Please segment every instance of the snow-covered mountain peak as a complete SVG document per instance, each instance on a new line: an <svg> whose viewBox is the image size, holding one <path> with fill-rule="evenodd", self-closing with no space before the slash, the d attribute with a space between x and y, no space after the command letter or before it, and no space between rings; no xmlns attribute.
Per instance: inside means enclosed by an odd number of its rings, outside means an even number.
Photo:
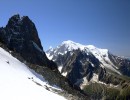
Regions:
<svg viewBox="0 0 130 100"><path fill-rule="evenodd" d="M52 50L53 49L49 49L46 53L47 57L51 60L55 61L58 57L59 55L63 55L62 56L66 54L67 52L71 52L71 54L73 54L73 50L78 50L78 49L82 51L86 51L85 52L88 56L90 53L90 55L92 54L93 55L100 61L101 65L99 66L104 67L105 67L114 71L115 71L115 72L120 74L117 70L116 66L112 63L109 57L109 55L111 55L108 50L109 49L104 49L98 48L93 45L83 45L79 43L74 42L70 40L62 42L62 44L58 46Z"/></svg>
<svg viewBox="0 0 130 100"><path fill-rule="evenodd" d="M108 53L108 49L102 49L98 48L93 45L83 45L79 43L74 42L70 40L66 40L68 41L63 41L61 45L57 47L60 48L60 46L66 46L64 47L68 49L68 51L78 50L77 49L83 50L87 50L93 52L99 53L100 51L101 54L105 54Z"/></svg>
<svg viewBox="0 0 130 100"><path fill-rule="evenodd" d="M67 41L63 41L61 45L65 45L66 49L67 47L69 51L80 49L83 50L85 47L86 46L79 43L74 42L70 40Z"/></svg>
<svg viewBox="0 0 130 100"><path fill-rule="evenodd" d="M108 53L108 49L104 49L98 48L93 45L87 45L86 47L90 50L99 50L97 51Z"/></svg>
<svg viewBox="0 0 130 100"><path fill-rule="evenodd" d="M108 54L108 50L106 49L102 49L98 48L93 45L83 45L79 43L74 42L70 40L66 40L68 41L63 41L61 45L60 45L55 48L53 48L51 47L46 53L49 59L50 57L51 59L54 57L51 57L55 55L56 56L60 54L63 55L70 51L76 50L80 49L78 50L84 51L88 53L89 52L93 54L94 55L98 58L105 55L106 57ZM99 57L97 57L98 55Z"/></svg>
<svg viewBox="0 0 130 100"><path fill-rule="evenodd" d="M93 45L87 45L87 48L91 49L95 49L97 48Z"/></svg>

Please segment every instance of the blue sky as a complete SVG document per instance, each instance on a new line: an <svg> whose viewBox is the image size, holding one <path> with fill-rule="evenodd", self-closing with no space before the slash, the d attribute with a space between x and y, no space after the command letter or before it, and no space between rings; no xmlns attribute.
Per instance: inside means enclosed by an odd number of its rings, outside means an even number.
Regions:
<svg viewBox="0 0 130 100"><path fill-rule="evenodd" d="M114 54L122 56L129 56L130 58L130 0L0 0L0 26L4 26L6 25L9 18L13 15L18 13L22 16L25 15L29 16L36 26L41 40L43 45L44 50L47 50L50 46L54 47L58 45L63 41L67 40L71 40L79 43L88 45L91 44L96 46L100 48L106 48L108 49Z"/></svg>

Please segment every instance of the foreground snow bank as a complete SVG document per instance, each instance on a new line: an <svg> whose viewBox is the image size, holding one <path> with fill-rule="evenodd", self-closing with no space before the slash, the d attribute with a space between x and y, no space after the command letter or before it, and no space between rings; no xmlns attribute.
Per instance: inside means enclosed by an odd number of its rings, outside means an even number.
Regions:
<svg viewBox="0 0 130 100"><path fill-rule="evenodd" d="M26 65L22 63L12 56L10 54L0 47L0 100L50 100L54 99L57 100L64 100L66 99L62 97L45 89L43 86L49 86L45 80L44 82L44 78L40 77L40 75L38 75L27 67Z"/></svg>

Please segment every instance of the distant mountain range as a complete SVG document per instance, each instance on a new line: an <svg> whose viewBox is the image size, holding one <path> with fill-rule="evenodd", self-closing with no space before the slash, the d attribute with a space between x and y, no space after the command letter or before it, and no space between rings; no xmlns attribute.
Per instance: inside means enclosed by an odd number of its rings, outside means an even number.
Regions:
<svg viewBox="0 0 130 100"><path fill-rule="evenodd" d="M110 70L116 73L122 75L120 74L126 74L124 75L130 76L129 72L126 73L126 72L123 73L123 71L121 69L125 63L125 67L127 64L127 67L124 68L126 68L130 66L129 60L125 59L127 58L121 58L123 57L116 56L111 53L110 53L108 49L101 49L96 47L92 45L84 45L77 43L74 42L70 40L66 41L65 41L60 45L53 49L54 48L49 48L51 49L47 50L46 54L49 59L55 61L55 62L57 61L59 56L63 56L67 54L69 52L70 52L70 56L71 56L75 53L72 53L77 50L77 51L84 52L87 56L91 55L89 56L93 55L95 58L96 59L100 62L99 66L102 68L105 68ZM94 67L94 63L93 63L90 61L89 60L88 58L86 61L88 60L89 64L90 62L92 66ZM61 66L63 65L63 62L58 62L58 65Z"/></svg>
<svg viewBox="0 0 130 100"><path fill-rule="evenodd" d="M111 88L112 87L116 87L120 88L124 86L124 84L130 85L128 80L124 77L126 76L130 77L130 60L117 56L116 56L109 52L109 50L105 49L101 49L96 47L92 45L84 45L77 43L74 42L70 40L66 41L65 41L60 45L55 48L50 48L46 53L47 57L55 62L56 62L59 67L58 68L61 74L67 78L73 86L81 89L84 90L87 94L86 89L87 87L92 85L96 83L97 84L104 85ZM103 91L105 91L104 88ZM121 83L124 82L123 84Z"/></svg>

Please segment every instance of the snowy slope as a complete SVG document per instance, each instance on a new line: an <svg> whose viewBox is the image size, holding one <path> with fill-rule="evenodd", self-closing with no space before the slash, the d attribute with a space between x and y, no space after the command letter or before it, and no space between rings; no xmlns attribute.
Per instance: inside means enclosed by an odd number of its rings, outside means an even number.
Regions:
<svg viewBox="0 0 130 100"><path fill-rule="evenodd" d="M44 79L39 75L33 71L28 68L27 67L26 65L22 63L12 56L7 52L4 49L0 48L0 100L53 100L51 99L60 100L65 100L64 98L56 94L45 89L45 85L50 87ZM51 87L57 89L59 88ZM36 84L37 83L39 84Z"/></svg>
<svg viewBox="0 0 130 100"><path fill-rule="evenodd" d="M104 67L105 67L114 71L119 74L122 74L118 71L117 70L118 68L111 62L108 55L109 55L109 53L108 49L101 49L91 45L87 45L89 46L86 46L93 55L101 62L101 66Z"/></svg>
<svg viewBox="0 0 130 100"><path fill-rule="evenodd" d="M82 51L85 51L87 54L88 56L90 52L92 54L101 62L101 67L105 67L119 74L120 74L120 72L116 70L118 69L110 60L108 54L109 56L109 51L106 49L101 49L96 47L92 45L84 45L77 43L74 42L70 40L62 42L62 44L53 49L54 48L49 49L46 53L47 57L51 60L55 61L58 56L59 55L63 55L67 53L69 51L71 51L79 49Z"/></svg>

